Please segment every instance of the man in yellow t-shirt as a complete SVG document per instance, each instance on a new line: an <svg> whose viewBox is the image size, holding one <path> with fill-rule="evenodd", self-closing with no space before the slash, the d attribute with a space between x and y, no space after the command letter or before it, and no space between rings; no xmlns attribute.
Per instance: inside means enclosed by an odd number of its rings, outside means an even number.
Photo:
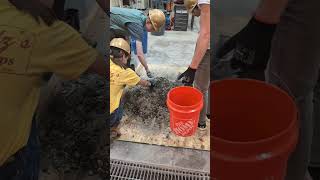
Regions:
<svg viewBox="0 0 320 180"><path fill-rule="evenodd" d="M34 180L38 179L39 163L39 148L36 125L33 119L39 101L40 87L44 84L43 77L46 73L54 73L66 79L72 79L77 78L86 71L91 72L95 72L106 77L109 75L107 68L107 62L103 60L103 56L99 54L93 49L82 39L80 34L63 22L56 20L50 9L45 5L31 1L16 1L0 0L0 93L0 112L1 116L0 123L0 179Z"/></svg>
<svg viewBox="0 0 320 180"><path fill-rule="evenodd" d="M110 43L110 57L111 55L110 62L110 127L115 127L120 121L122 117L123 113L123 104L121 100L123 93L123 91L126 86L130 86L141 85L147 87L153 88L154 86L153 80L146 81L142 79L131 69L126 66L128 60L130 56L130 46L126 40L122 38L114 38Z"/></svg>

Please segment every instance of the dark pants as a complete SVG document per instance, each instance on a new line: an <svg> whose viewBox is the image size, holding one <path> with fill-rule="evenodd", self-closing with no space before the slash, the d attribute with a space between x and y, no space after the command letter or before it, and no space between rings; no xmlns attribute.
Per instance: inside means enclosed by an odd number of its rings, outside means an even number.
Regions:
<svg viewBox="0 0 320 180"><path fill-rule="evenodd" d="M117 126L120 122L123 116L124 104L121 102L119 107L110 115L110 127L112 127Z"/></svg>
<svg viewBox="0 0 320 180"><path fill-rule="evenodd" d="M303 180L309 163L313 132L313 92L317 83L320 64L319 44L320 38L319 34L320 30L320 22L318 18L320 1L318 0L310 0L306 1L300 0L290 0L284 12L278 25L273 39L270 59L268 65L266 72L266 80L269 82L282 88L294 96L299 112L299 116L300 130L298 143L288 162L287 180Z"/></svg>
<svg viewBox="0 0 320 180"><path fill-rule="evenodd" d="M202 125L206 125L206 114L210 112L207 111L208 105L208 91L210 84L210 50L208 49L205 55L201 61L195 75L194 83L194 87L195 87L202 92L203 96L203 103L204 105L202 110L201 111L199 120L199 124Z"/></svg>
<svg viewBox="0 0 320 180"><path fill-rule="evenodd" d="M12 161L8 162L7 162L2 166L0 168L0 180L38 180L40 167L40 145L38 135L38 129L36 119L35 121L35 117L33 120L29 138L26 146L24 147L15 154Z"/></svg>

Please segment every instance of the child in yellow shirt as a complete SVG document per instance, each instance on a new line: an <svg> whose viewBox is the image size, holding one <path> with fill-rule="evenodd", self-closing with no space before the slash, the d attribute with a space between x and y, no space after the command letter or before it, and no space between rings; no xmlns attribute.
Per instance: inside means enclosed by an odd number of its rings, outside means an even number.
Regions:
<svg viewBox="0 0 320 180"><path fill-rule="evenodd" d="M142 79L131 69L127 65L128 60L130 56L130 47L128 43L125 39L121 38L114 38L110 43L110 124L111 128L115 127L120 121L123 115L123 104L121 100L123 93L123 91L126 86L130 86L141 85L141 86L153 88L154 84L152 80L147 81Z"/></svg>

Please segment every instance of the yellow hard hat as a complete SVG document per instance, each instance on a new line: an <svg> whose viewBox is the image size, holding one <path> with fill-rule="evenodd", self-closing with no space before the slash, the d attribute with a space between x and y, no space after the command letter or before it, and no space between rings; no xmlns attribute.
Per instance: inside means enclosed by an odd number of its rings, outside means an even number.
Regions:
<svg viewBox="0 0 320 180"><path fill-rule="evenodd" d="M153 26L156 31L160 31L161 27L165 24L165 15L162 10L156 9L151 9L153 10L149 10L149 17L151 22Z"/></svg>
<svg viewBox="0 0 320 180"><path fill-rule="evenodd" d="M120 49L123 50L129 54L130 54L130 46L126 40L122 38L114 38L110 43L110 47L115 47Z"/></svg>
<svg viewBox="0 0 320 180"><path fill-rule="evenodd" d="M188 12L191 13L197 5L197 0L184 0L184 5Z"/></svg>

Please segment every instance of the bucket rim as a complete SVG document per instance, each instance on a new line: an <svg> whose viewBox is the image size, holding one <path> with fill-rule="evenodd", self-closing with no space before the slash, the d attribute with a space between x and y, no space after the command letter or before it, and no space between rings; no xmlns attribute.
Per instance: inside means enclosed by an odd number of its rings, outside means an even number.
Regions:
<svg viewBox="0 0 320 180"><path fill-rule="evenodd" d="M270 88L275 90L284 95L290 99L290 101L289 101L293 108L292 116L296 118L295 119L291 121L289 125L280 132L272 136L257 140L253 141L232 141L228 140L218 137L212 136L213 140L217 140L220 142L237 145L245 145L262 144L266 142L283 136L289 132L294 126L298 126L299 114L297 105L294 100L293 97L286 93L285 91L278 87L272 84L266 83L267 82L252 79L242 78L244 79L236 78L230 78L228 79L227 79L211 81L210 86L218 82L218 83L222 81L242 81L253 82L258 83L262 85L265 85ZM214 114L213 116L213 121L214 119Z"/></svg>
<svg viewBox="0 0 320 180"><path fill-rule="evenodd" d="M265 81L258 80L246 78L225 78L227 79L218 80L214 80L210 82L210 87L214 84L224 82L237 81L256 83L262 85L264 85L268 87L278 91L280 92L291 99L293 101L294 101L293 97L284 90L277 86L273 84L265 82Z"/></svg>
<svg viewBox="0 0 320 180"><path fill-rule="evenodd" d="M171 102L169 103L174 104L175 107L187 108L196 107L200 105L201 103L203 107L203 95L200 90L199 90L196 88L188 86L177 86L179 87L175 87L170 90L167 95L167 102ZM175 103L170 99L170 96L171 92L177 89L181 89L179 88L184 88L191 89L198 93L201 97L199 102L193 105L187 106L182 106Z"/></svg>

